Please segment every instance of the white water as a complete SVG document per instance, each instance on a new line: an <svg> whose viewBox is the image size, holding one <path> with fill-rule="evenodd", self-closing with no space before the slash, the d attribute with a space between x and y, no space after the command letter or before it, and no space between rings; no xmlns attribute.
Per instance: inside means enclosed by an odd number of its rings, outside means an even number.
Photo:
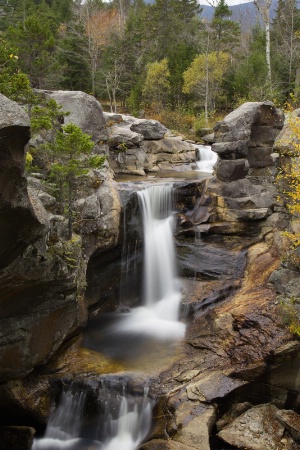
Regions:
<svg viewBox="0 0 300 450"><path fill-rule="evenodd" d="M138 192L139 202L143 220L144 244L143 306L133 309L129 314L124 314L116 329L110 332L148 336L167 341L181 339L185 332L185 325L178 321L180 300L181 300L180 287L176 271L175 258L176 258L173 237L173 200L172 195L173 187L170 183L165 185L154 185L149 188ZM140 405L135 401L130 400L126 397L121 398L118 417L113 417L109 411L100 417L99 432L101 436L97 435L97 430L92 440L80 437L80 430L84 408L85 394L73 393L69 390L62 393L61 401L57 409L50 418L44 439L35 439L32 450L136 450L147 435L151 427L152 414L150 402L145 394ZM133 270L130 264L127 269ZM107 403L110 408L109 399Z"/></svg>
<svg viewBox="0 0 300 450"><path fill-rule="evenodd" d="M178 321L179 307L181 298L180 285L177 275L175 263L176 259L173 237L173 187L170 183L162 185L154 185L138 192L139 202L143 220L144 242L143 306L133 309L118 326L117 332L135 333L165 340L175 340L183 338L185 333L185 325Z"/></svg>
<svg viewBox="0 0 300 450"><path fill-rule="evenodd" d="M81 424L84 407L85 395L82 393L72 393L71 390L63 390L60 403L57 408L50 417L45 434L45 438L34 440L32 450L136 450L140 444L145 438L150 430L152 415L151 406L146 392L140 405L135 401L126 397L121 397L118 418L113 418L109 410L100 417L101 424L101 429L105 429L105 437L98 440L97 436L93 439L88 439L79 437L81 428Z"/></svg>
<svg viewBox="0 0 300 450"><path fill-rule="evenodd" d="M195 152L196 158L196 164L198 168L198 170L205 172L211 173L213 172L213 168L217 161L218 157L217 153L216 153L211 150L211 146L199 145L197 145L196 148Z"/></svg>

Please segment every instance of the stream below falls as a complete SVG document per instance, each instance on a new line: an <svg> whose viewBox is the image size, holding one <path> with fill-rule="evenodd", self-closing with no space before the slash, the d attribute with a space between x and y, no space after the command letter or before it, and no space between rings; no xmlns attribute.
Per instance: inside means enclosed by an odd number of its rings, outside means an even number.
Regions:
<svg viewBox="0 0 300 450"><path fill-rule="evenodd" d="M125 312L108 315L102 314L91 319L85 333L84 346L90 349L107 353L110 357L120 359L147 352L147 348L164 347L167 353L177 341L183 339L186 325L179 321L179 313L181 297L181 285L177 274L175 245L173 237L174 225L174 212L173 183L169 181L156 183L137 191L138 202L142 223L142 246L143 260L141 299L141 306L126 308ZM148 397L148 387L144 388L143 397L129 395L124 383L123 393L105 390L105 401L101 411L97 412L93 429L85 429L83 419L85 410L86 396L84 388L80 390L72 385L63 388L60 400L52 413L43 438L34 440L33 450L52 450L57 449L82 450L86 449L117 450L136 450L150 431L152 418L151 401ZM138 273L134 273L137 255L123 251L123 276L134 278L133 285L139 285ZM122 292L120 292L120 303L122 303Z"/></svg>

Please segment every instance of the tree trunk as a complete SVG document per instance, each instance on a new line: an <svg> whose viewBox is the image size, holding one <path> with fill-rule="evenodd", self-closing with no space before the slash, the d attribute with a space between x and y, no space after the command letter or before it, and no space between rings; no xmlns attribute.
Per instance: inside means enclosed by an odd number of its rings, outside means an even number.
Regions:
<svg viewBox="0 0 300 450"><path fill-rule="evenodd" d="M272 80L271 71L271 59L270 40L270 25L269 10L268 12L268 19L265 24L266 36L266 58L268 74L268 80L271 85L271 78Z"/></svg>

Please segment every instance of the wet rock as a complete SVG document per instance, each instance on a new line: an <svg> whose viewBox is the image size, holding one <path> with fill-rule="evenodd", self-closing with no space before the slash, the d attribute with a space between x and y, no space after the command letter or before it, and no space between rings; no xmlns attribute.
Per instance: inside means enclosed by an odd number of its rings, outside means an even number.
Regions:
<svg viewBox="0 0 300 450"><path fill-rule="evenodd" d="M187 395L190 400L197 400L210 402L216 399L222 398L239 387L244 385L246 382L225 376L220 372L214 372L210 374L191 384L187 388Z"/></svg>
<svg viewBox="0 0 300 450"><path fill-rule="evenodd" d="M289 410L281 410L277 411L276 416L282 424L291 434L295 440L299 443L300 443L300 416L296 412Z"/></svg>
<svg viewBox="0 0 300 450"><path fill-rule="evenodd" d="M191 448L196 448L198 449L201 444L201 450L210 450L209 440L209 436L215 421L215 410L213 406L201 404L197 402L197 404L186 401L179 405L175 412L175 419L178 431L173 437L173 439Z"/></svg>
<svg viewBox="0 0 300 450"><path fill-rule="evenodd" d="M248 410L240 416L232 421L233 422L218 433L218 436L223 440L233 446L240 448L246 448L250 450L259 450L263 449L276 450L284 432L284 426L279 421L276 416L278 409L273 405L258 405Z"/></svg>
<svg viewBox="0 0 300 450"><path fill-rule="evenodd" d="M31 427L15 426L5 427L0 427L0 432L1 450L29 450L32 448L33 440L35 434L35 430Z"/></svg>
<svg viewBox="0 0 300 450"><path fill-rule="evenodd" d="M189 275L193 276L197 275L197 278L216 280L221 278L224 280L228 278L233 279L238 279L243 272L246 262L246 256L245 252L236 251L232 251L222 247L212 246L207 246L203 241L193 243L179 244L178 250L179 254L179 263L182 271L185 276Z"/></svg>
<svg viewBox="0 0 300 450"><path fill-rule="evenodd" d="M139 450L188 450L192 448L199 448L197 447L191 447L189 444L188 446L181 443L171 440L167 440L155 439L146 443L139 447Z"/></svg>
<svg viewBox="0 0 300 450"><path fill-rule="evenodd" d="M163 138L167 131L167 128L164 126L159 122L155 120L137 119L130 127L131 130L142 135L146 140L158 140Z"/></svg>

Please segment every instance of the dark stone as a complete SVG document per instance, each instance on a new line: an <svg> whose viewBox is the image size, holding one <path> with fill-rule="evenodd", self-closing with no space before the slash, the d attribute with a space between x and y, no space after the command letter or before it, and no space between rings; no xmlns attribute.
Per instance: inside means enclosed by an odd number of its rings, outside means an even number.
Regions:
<svg viewBox="0 0 300 450"><path fill-rule="evenodd" d="M246 252L228 250L226 248L209 245L205 245L204 241L197 241L194 243L178 243L179 262L180 268L184 276L195 276L199 279L209 279L214 280L222 278L223 279L238 279L242 276L246 263Z"/></svg>
<svg viewBox="0 0 300 450"><path fill-rule="evenodd" d="M131 125L130 128L133 131L140 134L147 140L158 140L163 138L167 131L167 128L160 123L160 122L153 120L139 119L141 120L136 120L136 122Z"/></svg>
<svg viewBox="0 0 300 450"><path fill-rule="evenodd" d="M272 147L253 147L248 149L248 157L247 157L249 164L251 168L263 168L267 167L274 166L274 162L271 156L271 155L273 151Z"/></svg>
<svg viewBox="0 0 300 450"><path fill-rule="evenodd" d="M240 141L230 142L225 142L217 143L213 144L211 149L218 154L221 159L237 159L247 157L248 153L248 140L244 140Z"/></svg>
<svg viewBox="0 0 300 450"><path fill-rule="evenodd" d="M214 167L218 178L223 181L232 181L244 178L248 174L249 168L249 164L246 159L224 160L220 159Z"/></svg>
<svg viewBox="0 0 300 450"><path fill-rule="evenodd" d="M8 426L6 427L0 427L0 434L1 450L30 450L32 447L35 431L32 427L14 426Z"/></svg>

